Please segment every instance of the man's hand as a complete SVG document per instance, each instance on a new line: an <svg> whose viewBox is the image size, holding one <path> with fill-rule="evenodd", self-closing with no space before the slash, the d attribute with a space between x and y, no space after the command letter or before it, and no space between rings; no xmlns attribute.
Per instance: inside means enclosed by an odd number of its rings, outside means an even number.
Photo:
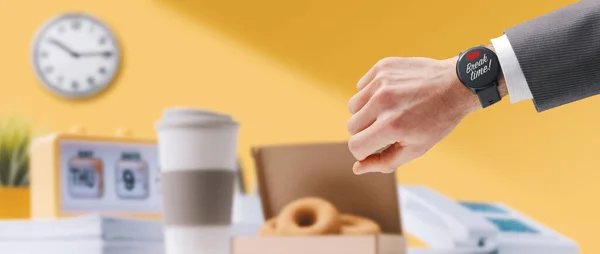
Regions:
<svg viewBox="0 0 600 254"><path fill-rule="evenodd" d="M358 93L349 100L349 110L353 115L348 123L348 130L352 136L349 141L349 149L357 160L353 169L356 174L371 172L390 173L402 165L422 155L449 134L466 115L481 108L478 97L458 81L455 67L457 58L438 60L426 58L385 58L377 63L357 84Z"/></svg>

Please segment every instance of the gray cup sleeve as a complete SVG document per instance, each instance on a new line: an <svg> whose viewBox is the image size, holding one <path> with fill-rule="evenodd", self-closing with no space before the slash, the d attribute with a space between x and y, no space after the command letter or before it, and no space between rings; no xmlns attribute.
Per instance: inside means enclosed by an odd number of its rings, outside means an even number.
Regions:
<svg viewBox="0 0 600 254"><path fill-rule="evenodd" d="M161 178L163 201L163 218L166 225L170 226L225 225L231 225L232 219L232 211L234 191L235 172L227 170L203 170L167 171L162 173Z"/></svg>

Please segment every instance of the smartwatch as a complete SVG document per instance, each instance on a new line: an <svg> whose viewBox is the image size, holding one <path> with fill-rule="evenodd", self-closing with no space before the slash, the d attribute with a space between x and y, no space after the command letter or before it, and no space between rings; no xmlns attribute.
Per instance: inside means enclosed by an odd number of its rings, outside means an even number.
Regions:
<svg viewBox="0 0 600 254"><path fill-rule="evenodd" d="M497 55L491 50L484 46L479 46L471 48L460 53L458 59L456 66L457 75L462 84L469 88L473 93L477 95L483 108L485 108L494 104L502 99L498 90L498 79L501 69Z"/></svg>

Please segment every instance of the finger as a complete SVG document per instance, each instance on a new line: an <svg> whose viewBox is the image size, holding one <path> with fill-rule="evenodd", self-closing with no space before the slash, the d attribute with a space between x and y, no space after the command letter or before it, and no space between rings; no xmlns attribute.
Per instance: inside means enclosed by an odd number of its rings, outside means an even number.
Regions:
<svg viewBox="0 0 600 254"><path fill-rule="evenodd" d="M377 120L379 109L376 105L379 105L371 100L363 108L353 115L348 122L347 128L350 134L354 135L362 131L370 126Z"/></svg>
<svg viewBox="0 0 600 254"><path fill-rule="evenodd" d="M365 87L374 79L376 74L377 74L377 70L376 66L378 65L374 65L364 76L360 78L357 84L357 90L361 90Z"/></svg>
<svg viewBox="0 0 600 254"><path fill-rule="evenodd" d="M381 118L376 120L372 125L351 137L349 141L349 149L358 161L364 160L368 156L375 153L377 151L386 146L400 141L401 135L397 133L394 133L394 129L389 127L390 126L387 120L379 120L386 118Z"/></svg>
<svg viewBox="0 0 600 254"><path fill-rule="evenodd" d="M350 113L354 114L361 110L365 106L375 93L382 86L384 82L378 81L378 78L374 78L366 87L355 94L349 101L348 106Z"/></svg>
<svg viewBox="0 0 600 254"><path fill-rule="evenodd" d="M398 168L410 161L413 160L419 156L419 150L411 146L402 146L398 143L394 144L379 154L374 154L361 161L356 162L353 167L353 172L358 175L362 174L375 172L386 173L393 173Z"/></svg>
<svg viewBox="0 0 600 254"><path fill-rule="evenodd" d="M354 174L358 175L367 173L380 172L384 172L387 163L388 165L394 157L399 155L404 148L398 143L394 144L380 153L376 153L369 156L361 161L357 161L353 166L353 170Z"/></svg>

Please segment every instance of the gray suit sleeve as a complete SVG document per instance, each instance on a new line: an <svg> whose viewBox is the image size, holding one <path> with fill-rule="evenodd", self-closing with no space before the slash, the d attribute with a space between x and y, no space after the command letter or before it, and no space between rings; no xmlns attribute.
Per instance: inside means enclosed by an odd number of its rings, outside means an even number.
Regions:
<svg viewBox="0 0 600 254"><path fill-rule="evenodd" d="M533 96L533 100L538 113L543 111L589 97L600 93L600 0L584 0L508 29L505 32L513 48Z"/></svg>

